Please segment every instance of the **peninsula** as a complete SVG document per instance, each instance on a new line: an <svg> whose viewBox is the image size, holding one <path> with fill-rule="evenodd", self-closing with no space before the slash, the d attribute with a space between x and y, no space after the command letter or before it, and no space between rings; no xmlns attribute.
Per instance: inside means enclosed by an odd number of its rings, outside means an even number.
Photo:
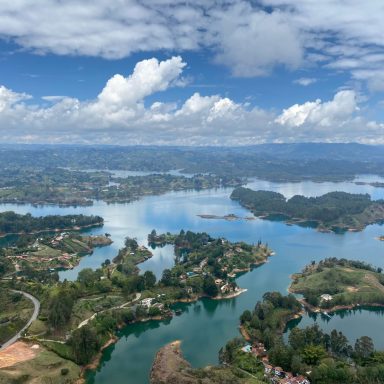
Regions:
<svg viewBox="0 0 384 384"><path fill-rule="evenodd" d="M54 215L35 217L28 213L24 215L18 214L12 211L0 212L0 237L12 234L36 234L45 232L76 231L86 228L93 227L102 226L104 222L103 218L99 216L87 216L82 214L78 215Z"/></svg>
<svg viewBox="0 0 384 384"><path fill-rule="evenodd" d="M304 298L301 302L312 311L322 311L325 309L332 312L339 309L351 308L364 305L373 306L384 306L384 274L382 274L382 268L375 268L363 262L352 260L329 258L318 263L314 263L305 267L302 272L292 276L293 281L290 287L291 292L302 294Z"/></svg>
<svg viewBox="0 0 384 384"><path fill-rule="evenodd" d="M234 190L231 195L231 199L238 201L242 206L250 210L257 216L264 219L277 220L283 220L290 224L295 224L314 227L321 231L332 231L336 232L351 231L359 231L364 229L367 225L384 221L384 200L373 201L368 194L352 194L344 192L331 192L318 197L306 197L299 195L294 196L287 200L282 194L269 191L255 191L247 188L239 187Z"/></svg>

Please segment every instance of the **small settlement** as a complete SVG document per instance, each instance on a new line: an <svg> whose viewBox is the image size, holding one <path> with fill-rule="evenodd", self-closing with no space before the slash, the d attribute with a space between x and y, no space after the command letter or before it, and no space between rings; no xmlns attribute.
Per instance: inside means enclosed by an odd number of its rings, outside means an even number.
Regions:
<svg viewBox="0 0 384 384"><path fill-rule="evenodd" d="M243 352L252 354L256 358L260 360L264 367L264 375L271 383L276 384L310 384L310 381L305 377L301 375L295 376L290 372L286 372L280 367L276 367L271 365L268 358L267 352L263 343L257 343L257 342L253 345L247 344L241 348Z"/></svg>

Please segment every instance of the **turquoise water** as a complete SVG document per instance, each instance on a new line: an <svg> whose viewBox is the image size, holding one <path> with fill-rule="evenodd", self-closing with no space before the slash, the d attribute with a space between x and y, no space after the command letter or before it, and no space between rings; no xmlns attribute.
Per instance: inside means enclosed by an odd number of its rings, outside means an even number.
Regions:
<svg viewBox="0 0 384 384"><path fill-rule="evenodd" d="M104 228L90 229L90 233L110 233L114 242L112 246L96 249L93 255L82 258L79 266L73 270L60 272L61 279L75 279L79 270L86 267L97 268L105 258L113 258L122 245L126 236L136 237L140 243L146 245L146 237L151 230L177 232L181 229L207 232L213 236L222 236L234 241L256 242L260 239L268 244L276 253L268 263L238 278L238 284L249 291L234 299L222 301L204 299L197 303L181 305L183 314L165 322L151 322L132 325L120 332L120 340L105 351L100 367L88 377L88 382L97 384L116 383L126 383L139 384L148 382L148 374L156 351L166 343L176 339L182 340L182 349L187 359L196 367L217 363L218 351L229 339L238 335L238 318L244 309L251 309L266 291L277 290L285 294L290 281L289 275L300 270L311 261L331 257L363 260L384 268L384 244L374 238L384 233L384 227L372 224L362 232L339 235L328 233L320 233L310 228L288 226L283 223L262 220L244 221L207 220L199 218L197 214L211 214L222 215L233 213L239 216L249 216L249 212L228 198L232 189L217 189L219 190L179 192L150 197L128 204L107 204L96 201L93 207L62 208L51 206L38 207L5 205L0 206L1 210L14 210L21 213L30 212L35 215L79 213L100 215L105 218ZM296 194L314 196L336 190L358 193L370 193L374 199L384 198L384 189L357 185L351 182L339 183L320 183L306 182L281 184L254 180L250 185L254 189L268 189L282 193L288 198ZM383 312L363 310L348 316L334 316L330 322L316 320L326 329L334 327L344 332L354 344L354 338L363 335L373 335L378 348L384 348L384 340L382 336ZM154 257L140 266L142 270L153 270L157 276L161 276L162 270L173 265L172 247L154 249ZM299 326L313 322L311 318L305 316ZM377 178L371 179L367 181L381 181Z"/></svg>

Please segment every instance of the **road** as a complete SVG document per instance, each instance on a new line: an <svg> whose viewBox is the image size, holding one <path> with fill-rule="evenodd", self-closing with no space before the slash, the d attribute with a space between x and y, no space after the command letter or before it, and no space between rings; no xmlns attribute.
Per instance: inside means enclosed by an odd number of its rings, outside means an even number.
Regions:
<svg viewBox="0 0 384 384"><path fill-rule="evenodd" d="M40 302L33 296L28 293L22 291L12 290L12 292L19 293L23 295L32 301L34 305L34 309L33 313L31 317L24 327L14 336L0 347L0 350L2 350L16 342L21 336L24 331L30 326L33 321L37 319L40 309Z"/></svg>
<svg viewBox="0 0 384 384"><path fill-rule="evenodd" d="M134 299L121 305L103 310L99 312L95 313L90 317L83 321L78 325L78 328L80 328L88 324L88 322L94 319L98 314L115 309L121 309L126 307L126 306L131 304L137 301L141 298L141 293L136 293L136 295Z"/></svg>

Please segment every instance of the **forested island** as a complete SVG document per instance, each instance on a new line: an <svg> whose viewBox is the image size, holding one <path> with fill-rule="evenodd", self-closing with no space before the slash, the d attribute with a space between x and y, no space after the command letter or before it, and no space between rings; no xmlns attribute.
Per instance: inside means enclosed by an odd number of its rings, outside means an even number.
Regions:
<svg viewBox="0 0 384 384"><path fill-rule="evenodd" d="M12 211L0 212L0 237L10 234L29 234L47 232L52 232L66 230L78 230L85 228L99 226L103 225L103 218L99 216L73 215L52 215L37 217L35 217L28 213L24 215L18 214Z"/></svg>
<svg viewBox="0 0 384 384"><path fill-rule="evenodd" d="M312 310L320 310L325 309L332 311L339 309L366 305L371 306L384 306L384 274L382 274L382 268L376 268L363 262L359 261L332 258L328 258L317 263L313 263L305 267L302 272L292 276L293 281L290 287L291 292L303 294L304 299L303 303Z"/></svg>
<svg viewBox="0 0 384 384"><path fill-rule="evenodd" d="M308 197L296 195L287 200L282 194L270 191L255 191L248 188L240 187L234 190L231 195L231 199L238 201L241 205L250 210L257 216L261 218L275 220L284 220L288 223L311 226L316 228L321 231L359 231L364 229L367 225L384 221L384 200L373 201L368 194L352 194L344 192L331 192L318 197Z"/></svg>

